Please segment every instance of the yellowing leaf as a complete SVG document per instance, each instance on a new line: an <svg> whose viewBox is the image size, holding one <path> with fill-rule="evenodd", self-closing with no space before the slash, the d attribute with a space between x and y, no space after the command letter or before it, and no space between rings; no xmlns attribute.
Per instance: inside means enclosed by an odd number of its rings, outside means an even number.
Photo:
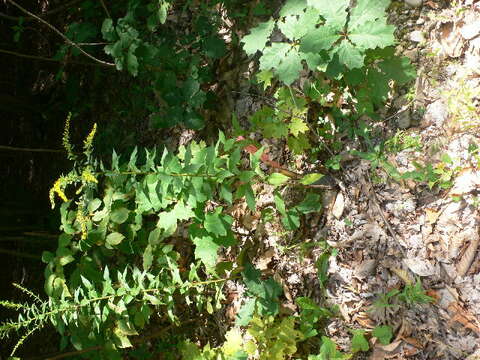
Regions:
<svg viewBox="0 0 480 360"><path fill-rule="evenodd" d="M229 356L233 355L240 350L242 350L242 346L243 340L242 335L239 329L238 328L234 328L232 329L226 333L226 339L223 346L223 350L225 354L225 355Z"/></svg>
<svg viewBox="0 0 480 360"><path fill-rule="evenodd" d="M308 126L305 123L301 118L295 117L294 117L291 122L289 128L290 128L290 132L297 138L300 133L304 133L309 130Z"/></svg>

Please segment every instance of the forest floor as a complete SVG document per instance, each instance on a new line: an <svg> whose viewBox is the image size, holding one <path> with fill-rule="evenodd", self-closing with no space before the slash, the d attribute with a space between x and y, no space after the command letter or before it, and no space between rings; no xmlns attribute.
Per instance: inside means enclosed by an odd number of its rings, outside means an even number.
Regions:
<svg viewBox="0 0 480 360"><path fill-rule="evenodd" d="M251 217L242 223L262 241L256 259L256 267L263 270L272 269L276 279L283 285L286 297L285 309L294 307L291 300L297 296L320 296L315 259L323 251L314 247L323 240L339 252L330 258L327 291L331 302L339 306L341 317L328 324L327 333L343 350L349 350L352 328L371 329L377 325L388 324L394 329L394 340L388 345L374 344L368 359L480 359L480 316L479 187L480 135L477 124L480 110L480 3L473 0L464 0L445 4L428 0L419 8L400 7L391 11L390 21L398 27L398 53L409 57L417 69L418 77L414 86L392 95L389 104L380 112L385 139L390 138L386 152L388 161L401 173L411 171L415 178L395 182L381 166L374 170L370 161L350 158L342 163L342 170L337 177L342 190L324 192L324 214L306 218L300 243L290 238L287 247L278 229L260 227ZM410 304L398 301L395 292L407 286L411 289ZM269 155L276 159L282 159L282 147L270 142ZM432 301L422 304L421 286ZM293 161L297 165L296 172L304 167L301 158ZM241 290L232 285L233 290L241 301Z"/></svg>

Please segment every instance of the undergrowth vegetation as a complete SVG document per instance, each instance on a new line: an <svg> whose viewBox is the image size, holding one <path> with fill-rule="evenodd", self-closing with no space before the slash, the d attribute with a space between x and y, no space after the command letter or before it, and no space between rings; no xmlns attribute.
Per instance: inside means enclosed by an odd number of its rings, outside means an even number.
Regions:
<svg viewBox="0 0 480 360"><path fill-rule="evenodd" d="M93 144L116 138L95 125L82 144L82 150L76 152L70 138L70 125L88 104L69 103L74 116L66 122L63 144L74 169L55 181L49 195L53 207L58 207L62 225L56 252L43 252L46 300L23 287L18 287L32 298L31 303L0 302L19 313L19 318L0 325L0 338L20 332L19 347L34 331L51 324L61 336L60 351L72 347L88 359L154 358L160 352L165 359L350 359L356 352L368 351L371 337L387 345L392 338L392 329L384 324L372 330L352 329L351 352L342 353L324 331L327 322L339 312L327 302L328 261L336 252L325 245L317 261L318 285L323 291L322 304L307 297L295 298L295 312L282 308L283 288L274 278L253 267L245 234L239 233L235 208L244 203L244 211L282 226L285 232L297 232L305 215L321 211L321 171L300 175L270 161L264 148L250 138L255 131L264 139L280 139L292 153L313 161L320 159L331 172L341 169L344 152L370 161L372 172L381 168L395 180L414 179L434 186L449 187L455 170L448 166L452 163L444 156L443 165L415 164L416 170L402 174L387 160L388 153L409 149L420 151L421 142L402 133L384 143L376 132L377 111L387 105L392 92L415 78L415 71L407 58L395 55L394 26L387 24L388 0L359 0L350 8L350 0L288 0L283 4L253 1L152 1L136 0L105 2L86 0L77 7L80 12L68 26L64 35L74 43L106 42L102 52L98 46L85 48L107 66L129 74L129 87L118 94L121 99L113 104L120 113L146 117L154 128L181 126L194 130L215 129L216 141L191 141L172 150L167 148L139 149L105 158L96 157ZM228 98L233 72L247 72L262 106L248 117L249 128L243 127L233 114ZM246 290L235 320L214 337L202 336L228 303L223 287L230 281L241 282ZM379 306L388 306L393 297L409 305L430 301L419 284L387 294ZM68 42L59 47L55 59L66 62L85 54ZM284 199L283 188L297 187L305 192L295 204ZM258 206L258 194L267 186L274 187L272 204ZM82 82L82 76L60 69L56 77L65 76L72 90ZM22 35L22 22L17 24L15 37L18 42ZM345 147L350 140L359 140L357 150ZM108 76L96 71L97 86ZM244 65L235 68L237 59ZM116 85L126 80L124 74Z"/></svg>

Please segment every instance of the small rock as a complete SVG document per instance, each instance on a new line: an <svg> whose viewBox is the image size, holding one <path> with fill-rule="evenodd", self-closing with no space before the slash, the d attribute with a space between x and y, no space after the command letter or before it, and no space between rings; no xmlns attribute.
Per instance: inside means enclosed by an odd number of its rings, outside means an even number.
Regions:
<svg viewBox="0 0 480 360"><path fill-rule="evenodd" d="M397 126L401 129L406 129L410 127L411 123L411 117L409 111L403 111L399 116L397 120Z"/></svg>
<svg viewBox="0 0 480 360"><path fill-rule="evenodd" d="M441 100L437 100L427 106L426 112L424 116L424 120L423 122L425 126L432 125L432 124L440 128L447 119L448 119L449 113L447 106Z"/></svg>
<svg viewBox="0 0 480 360"><path fill-rule="evenodd" d="M416 42L419 43L425 41L425 38L422 32L418 30L414 30L416 31L411 32L409 38L412 42Z"/></svg>
<svg viewBox="0 0 480 360"><path fill-rule="evenodd" d="M421 18L418 18L416 22L417 25L423 25L425 23L425 19Z"/></svg>
<svg viewBox="0 0 480 360"><path fill-rule="evenodd" d="M420 7L422 4L422 0L405 0L405 4L411 7Z"/></svg>

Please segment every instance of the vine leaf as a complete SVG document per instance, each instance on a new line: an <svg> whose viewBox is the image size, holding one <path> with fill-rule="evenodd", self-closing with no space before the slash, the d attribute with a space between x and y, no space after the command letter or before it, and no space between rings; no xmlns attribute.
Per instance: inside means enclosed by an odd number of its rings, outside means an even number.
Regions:
<svg viewBox="0 0 480 360"><path fill-rule="evenodd" d="M366 0L358 0L356 7L352 9L350 13L349 26L350 30L355 30L356 28L369 21L376 20L382 17L390 3L390 0L378 0L374 1Z"/></svg>
<svg viewBox="0 0 480 360"><path fill-rule="evenodd" d="M273 30L275 23L271 18L269 21L261 23L251 30L250 34L247 35L242 39L244 51L249 55L255 54L258 50L262 50L265 46L265 45Z"/></svg>
<svg viewBox="0 0 480 360"><path fill-rule="evenodd" d="M359 25L349 33L349 39L358 47L364 50L369 49L373 49L377 47L385 47L390 45L394 43L394 31L395 27L392 25L388 25L381 21L369 21Z"/></svg>
<svg viewBox="0 0 480 360"><path fill-rule="evenodd" d="M326 25L331 27L337 31L341 31L344 27L346 22L347 16L347 10L350 0L338 0L334 1L328 0L307 0L308 4L318 10L326 21Z"/></svg>
<svg viewBox="0 0 480 360"><path fill-rule="evenodd" d="M301 42L300 51L308 53L318 53L323 50L329 50L338 39L340 39L340 35L336 32L334 28L327 26L322 26L309 32L302 38Z"/></svg>

